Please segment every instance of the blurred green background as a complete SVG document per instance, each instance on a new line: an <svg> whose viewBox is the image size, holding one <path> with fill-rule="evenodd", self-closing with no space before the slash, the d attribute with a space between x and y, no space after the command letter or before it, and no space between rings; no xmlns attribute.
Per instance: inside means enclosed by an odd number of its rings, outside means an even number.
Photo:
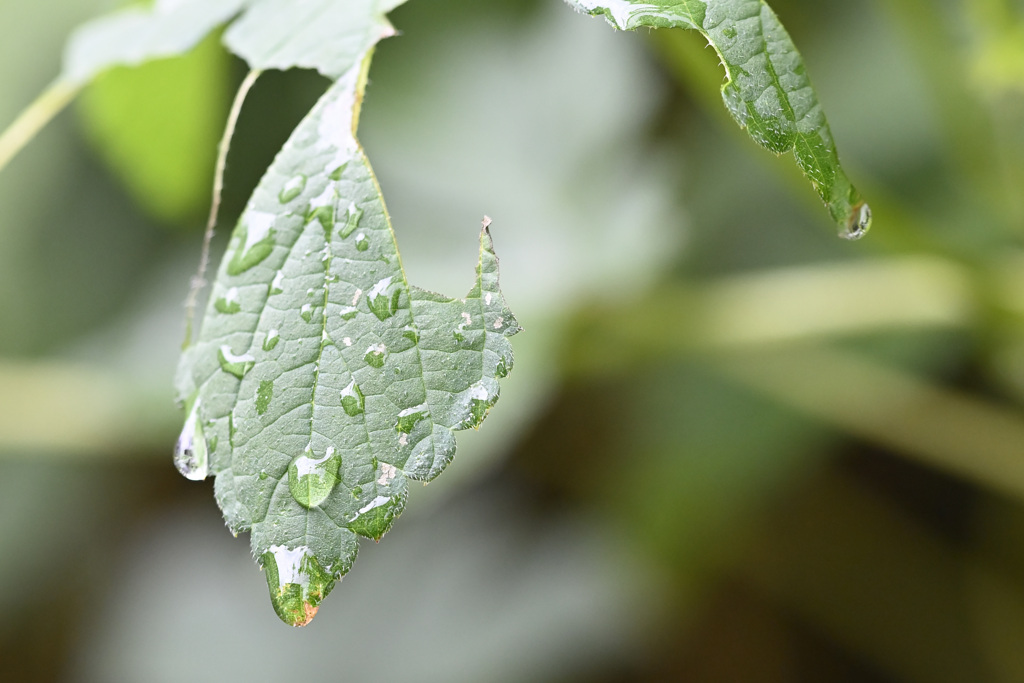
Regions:
<svg viewBox="0 0 1024 683"><path fill-rule="evenodd" d="M481 432L460 433L457 461L438 481L413 493L405 516L380 544L364 543L360 559L308 628L290 631L275 617L246 539L233 539L222 523L208 484L192 484L176 474L169 455L182 417L172 402L171 378L184 332L183 302L198 258L217 138L244 67L209 40L188 57L103 76L0 175L0 680L96 682L314 679L336 681L589 681L1006 683L1024 680L1024 7L1020 0L775 0L772 4L802 50L850 175L873 205L876 225L860 243L842 242L794 162L757 149L729 119L717 93L722 71L698 35L679 32L620 34L554 0L413 0L391 15L402 35L379 45L360 132L388 200L411 282L456 295L471 284L479 219L491 215L506 296L526 331L514 339L518 365ZM58 73L61 46L75 24L120 4L114 0L0 0L0 125L6 125ZM313 73L265 74L247 101L229 160L218 250L266 164L326 84Z"/></svg>

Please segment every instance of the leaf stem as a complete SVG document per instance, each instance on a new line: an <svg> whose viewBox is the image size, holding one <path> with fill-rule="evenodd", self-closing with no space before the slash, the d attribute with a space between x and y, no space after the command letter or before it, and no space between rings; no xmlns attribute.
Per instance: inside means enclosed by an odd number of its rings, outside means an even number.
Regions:
<svg viewBox="0 0 1024 683"><path fill-rule="evenodd" d="M188 348L192 342L192 333L198 296L207 283L205 277L209 264L209 255L222 197L227 158L233 136L245 99L258 78L262 74L262 70L251 70L246 76L237 92L230 110L224 133L219 143L210 211L205 232L199 266L191 284L191 288L186 303L186 330L183 348Z"/></svg>
<svg viewBox="0 0 1024 683"><path fill-rule="evenodd" d="M81 85L59 80L52 84L16 118L0 136L0 172L16 156L18 152L34 138L36 134L63 110L80 90Z"/></svg>

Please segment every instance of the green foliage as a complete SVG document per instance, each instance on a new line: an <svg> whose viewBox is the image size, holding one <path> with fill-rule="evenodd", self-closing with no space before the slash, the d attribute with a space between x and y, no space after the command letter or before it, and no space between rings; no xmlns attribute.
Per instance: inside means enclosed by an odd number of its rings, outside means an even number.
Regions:
<svg viewBox="0 0 1024 683"><path fill-rule="evenodd" d="M520 330L499 291L496 259L484 219L476 284L464 299L450 299L409 286L379 187L354 135L375 43L395 33L384 14L402 3L395 0L313 0L301 4L285 0L159 0L149 9L133 8L83 26L70 40L56 94L62 97L112 68L185 53L220 25L228 24L222 42L254 69L240 95L263 69L312 68L335 81L290 137L256 189L233 234L216 279L197 342L185 348L178 373L178 392L188 414L175 450L175 465L190 480L214 477L217 500L233 533L251 531L253 551L266 572L274 608L285 623L304 626L355 559L358 536L379 540L405 508L408 480L432 480L451 462L455 449L454 431L479 426L498 397L498 383L513 367L508 337ZM617 28L678 27L699 29L717 49L728 72L723 94L730 112L759 144L779 154L791 150L848 239L861 236L870 226L870 212L843 173L826 123L793 44L772 11L762 2L650 4L577 0L576 8L606 15ZM94 128L114 154L114 164L125 166L139 140L120 133L116 116L103 112L104 92L93 92ZM161 180L133 179L145 198ZM178 203L169 198L157 211L171 216ZM241 96L229 119L227 143L241 104Z"/></svg>
<svg viewBox="0 0 1024 683"><path fill-rule="evenodd" d="M252 532L253 551L266 569L275 610L293 626L307 623L335 582L350 568L357 552L357 535L379 540L405 507L409 479L430 481L446 467L456 451L453 431L478 426L498 397L498 380L512 368L512 350L506 338L519 330L498 289L497 263L486 227L482 232L476 283L464 300L453 300L409 287L401 266L392 229L371 170L352 133L361 84L359 67L337 81L296 129L255 192L228 247L197 343L184 351L179 378L180 397L191 406L188 421L177 448L177 463L184 475L197 480L213 474L218 501L232 530Z"/></svg>
<svg viewBox="0 0 1024 683"><path fill-rule="evenodd" d="M824 202L842 237L856 240L870 229L871 211L847 177L840 164L834 141L823 111L809 80L803 60L782 24L764 0L652 0L567 0L572 6L595 15L602 14L617 29L630 30L642 27L695 29L700 32L717 52L726 71L726 79L722 87L723 99L732 117L760 145L777 154L793 151L798 164Z"/></svg>

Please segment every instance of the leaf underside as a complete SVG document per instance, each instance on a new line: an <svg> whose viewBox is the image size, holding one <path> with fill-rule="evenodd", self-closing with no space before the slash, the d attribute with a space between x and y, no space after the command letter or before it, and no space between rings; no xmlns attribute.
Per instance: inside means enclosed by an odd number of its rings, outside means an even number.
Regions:
<svg viewBox="0 0 1024 683"><path fill-rule="evenodd" d="M275 608L282 619L293 625L307 624L337 580L350 569L357 552L357 536L380 539L405 506L409 480L432 480L455 455L454 431L478 426L498 397L498 381L513 367L509 337L519 329L499 290L497 263L486 226L481 232L476 283L464 299L451 299L408 286L391 227L372 171L352 132L361 87L359 66L338 80L297 128L263 178L239 222L217 276L197 343L185 351L179 370L179 393L189 413L177 450L179 468L192 479L214 475L217 499L233 532L251 530L253 551L266 571Z"/></svg>
<svg viewBox="0 0 1024 683"><path fill-rule="evenodd" d="M793 151L798 164L825 204L842 237L853 240L862 236L870 229L871 211L847 177L840 164L836 147L822 108L808 78L803 60L785 29L771 8L762 0L566 0L573 8L594 15L603 15L617 29L630 30L642 27L691 29L699 31L717 52L726 71L722 94L728 110L737 123L760 145L777 154Z"/></svg>

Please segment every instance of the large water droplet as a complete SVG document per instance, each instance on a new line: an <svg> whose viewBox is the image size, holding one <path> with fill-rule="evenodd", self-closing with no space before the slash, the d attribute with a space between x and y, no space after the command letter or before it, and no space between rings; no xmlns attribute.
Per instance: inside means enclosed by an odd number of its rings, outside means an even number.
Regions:
<svg viewBox="0 0 1024 683"><path fill-rule="evenodd" d="M861 202L854 206L852 210L846 226L840 230L840 237L850 240L855 240L861 238L869 231L872 221L872 212L869 205L865 202Z"/></svg>
<svg viewBox="0 0 1024 683"><path fill-rule="evenodd" d="M387 277L376 283L367 295L367 303L370 310L379 320L383 321L391 317L397 312L398 308L401 289L392 284L392 277Z"/></svg>
<svg viewBox="0 0 1024 683"><path fill-rule="evenodd" d="M274 349L280 341L280 332L275 329L271 329L267 334L262 346L263 350L268 352Z"/></svg>
<svg viewBox="0 0 1024 683"><path fill-rule="evenodd" d="M341 393L341 400L344 411L350 416L354 417L363 413L365 409L365 398L360 388L353 380Z"/></svg>
<svg viewBox="0 0 1024 683"><path fill-rule="evenodd" d="M232 287L226 292L225 296L218 298L215 302L215 309L221 313L226 314L233 314L241 311L239 292L237 287Z"/></svg>
<svg viewBox="0 0 1024 683"><path fill-rule="evenodd" d="M306 545L291 549L284 546L272 545L260 558L267 580L273 606L279 617L286 623L293 626L304 626L314 618L322 601L334 587L337 578L326 571Z"/></svg>
<svg viewBox="0 0 1024 683"><path fill-rule="evenodd" d="M356 205L355 202L351 202L348 208L344 224L339 232L339 237L343 239L348 238L358 226L364 214L364 210Z"/></svg>
<svg viewBox="0 0 1024 683"><path fill-rule="evenodd" d="M429 417L429 412L425 404L421 404L401 411L398 415L398 419L395 428L399 432L407 434L411 433L417 423Z"/></svg>
<svg viewBox="0 0 1024 683"><path fill-rule="evenodd" d="M377 344L369 347L364 356L364 361L372 367L380 369L384 364L387 351L385 344Z"/></svg>
<svg viewBox="0 0 1024 683"><path fill-rule="evenodd" d="M208 450L199 409L201 400L196 399L190 412L186 419L183 429L175 446L174 457L174 463L179 472L188 479L197 481L205 479L208 473Z"/></svg>
<svg viewBox="0 0 1024 683"><path fill-rule="evenodd" d="M274 214L249 210L242 218L242 238L239 245L228 264L227 272L231 275L239 275L266 259L272 253L275 243L274 238L275 232L272 228L275 218Z"/></svg>
<svg viewBox="0 0 1024 683"><path fill-rule="evenodd" d="M358 511L348 525L351 530L364 537L379 540L391 527L404 508L406 495L397 494L390 496L378 495L362 507Z"/></svg>
<svg viewBox="0 0 1024 683"><path fill-rule="evenodd" d="M283 204L290 202L300 195L305 188L307 181L307 177L301 174L288 180L283 187L279 195L279 201Z"/></svg>
<svg viewBox="0 0 1024 683"><path fill-rule="evenodd" d="M273 395L274 382L271 380L262 380L259 385L256 397L256 411L258 415L262 415L266 413L269 408Z"/></svg>
<svg viewBox="0 0 1024 683"><path fill-rule="evenodd" d="M307 448L306 452L294 459L288 468L289 489L295 500L306 507L314 507L321 504L340 481L338 470L342 460L333 447L329 447L321 458L315 458L311 448Z"/></svg>
<svg viewBox="0 0 1024 683"><path fill-rule="evenodd" d="M222 345L218 351L218 358L220 366L223 370L241 379L255 365L255 359L251 354L234 355L229 345Z"/></svg>

